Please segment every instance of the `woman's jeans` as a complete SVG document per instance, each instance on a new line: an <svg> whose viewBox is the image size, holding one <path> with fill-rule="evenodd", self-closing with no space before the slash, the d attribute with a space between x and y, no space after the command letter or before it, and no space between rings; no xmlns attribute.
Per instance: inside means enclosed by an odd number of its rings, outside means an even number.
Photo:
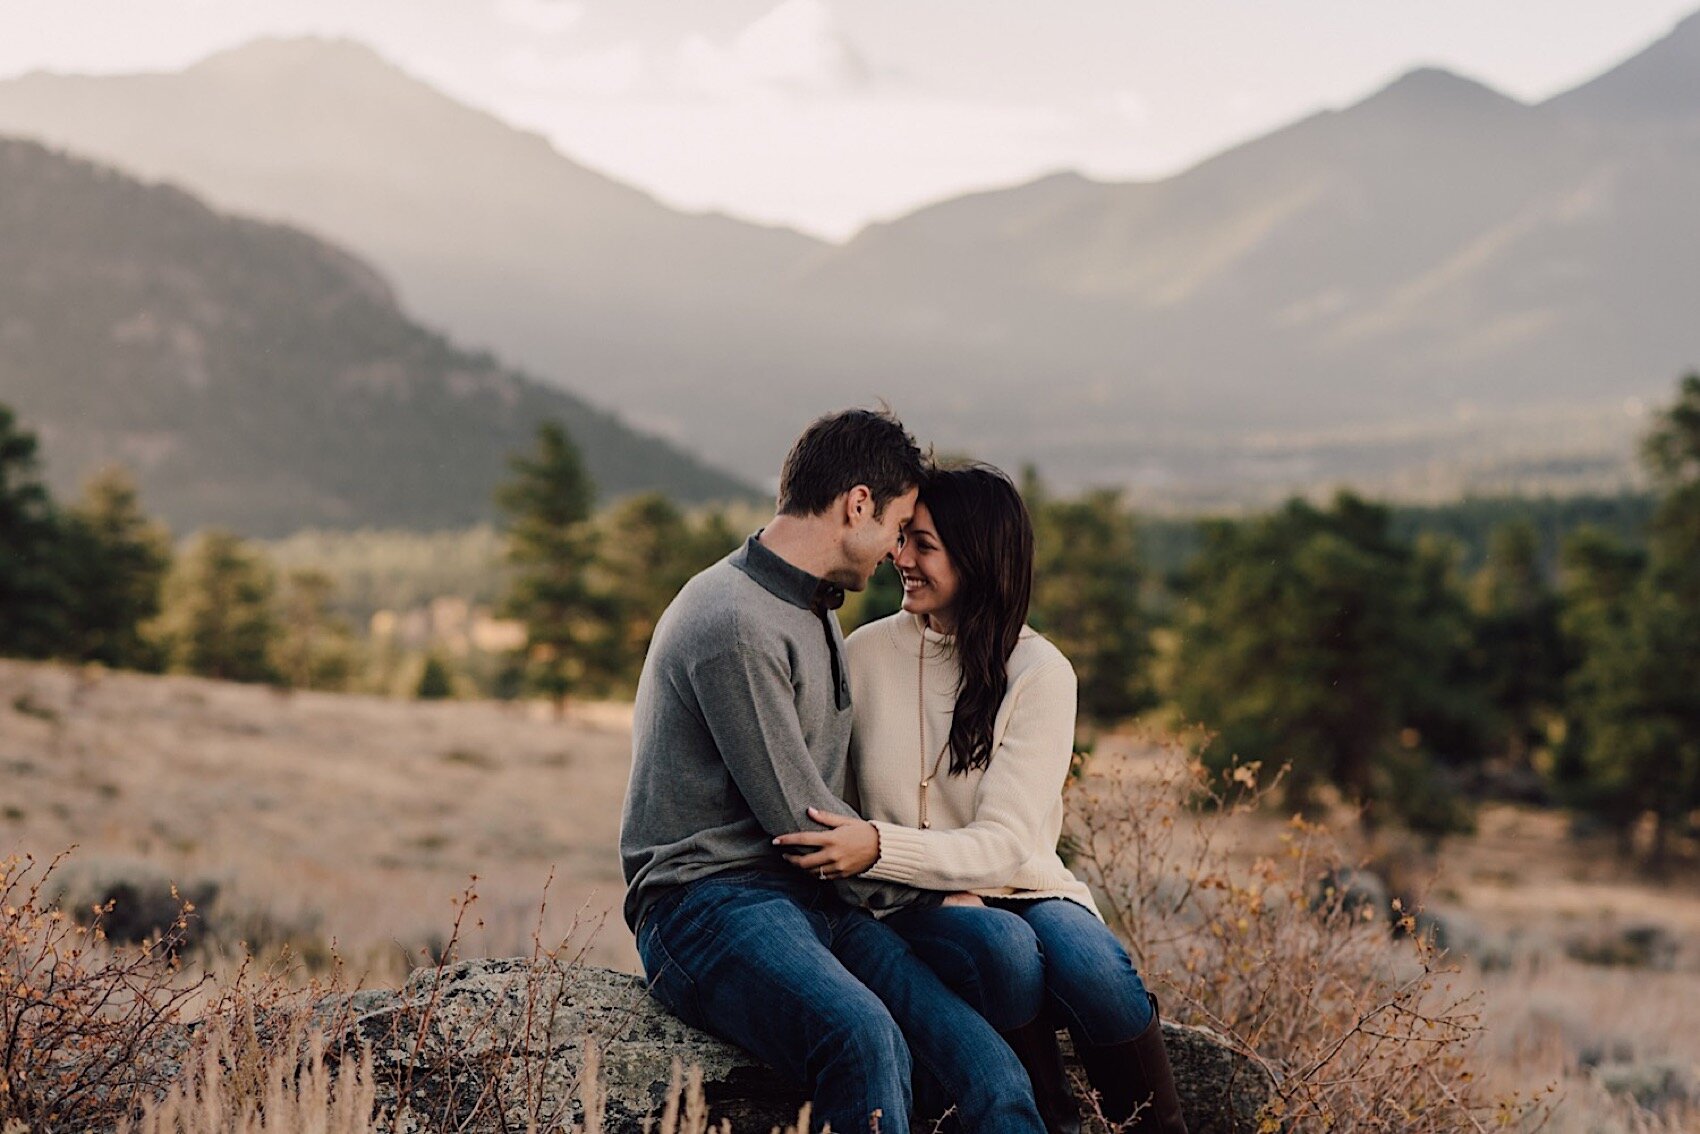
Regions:
<svg viewBox="0 0 1700 1134"><path fill-rule="evenodd" d="M1070 1029L1077 1043L1108 1046L1137 1038L1153 1017L1145 987L1125 948L1103 922L1079 904L1061 897L1029 900L991 899L986 906L913 906L885 918L945 982L1001 1032L1021 1027L1041 1014Z"/></svg>
<svg viewBox="0 0 1700 1134"><path fill-rule="evenodd" d="M835 1132L867 1131L876 1114L881 1134L904 1134L909 1129L910 1073L937 1081L960 1112L965 1130L1038 1134L1043 1130L1025 1070L987 1022L941 981L889 927L839 899L831 887L799 873L797 878L759 870L734 870L687 884L661 898L638 927L637 942L653 995L678 1018L741 1046L812 1091L814 1128L830 1123Z"/></svg>

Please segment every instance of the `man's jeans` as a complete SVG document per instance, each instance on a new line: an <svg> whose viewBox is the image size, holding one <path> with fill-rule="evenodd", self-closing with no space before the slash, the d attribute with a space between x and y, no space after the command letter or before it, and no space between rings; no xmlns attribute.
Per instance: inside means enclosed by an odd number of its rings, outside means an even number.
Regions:
<svg viewBox="0 0 1700 1134"><path fill-rule="evenodd" d="M881 1134L906 1134L909 1126L911 1058L916 1072L935 1077L958 1109L964 1129L983 1133L1043 1131L1025 1070L994 1030L920 961L898 935L865 912L843 903L829 887L801 874L796 878L759 870L733 870L688 884L661 898L646 914L636 938L653 995L681 1020L736 1043L811 1091L815 1129L828 1123L841 1134L870 1130L876 1118Z"/></svg>

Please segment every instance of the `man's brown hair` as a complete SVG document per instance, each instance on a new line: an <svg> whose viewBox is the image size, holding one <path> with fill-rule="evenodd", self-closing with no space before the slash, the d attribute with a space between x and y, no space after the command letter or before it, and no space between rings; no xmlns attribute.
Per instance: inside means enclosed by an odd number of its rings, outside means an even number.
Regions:
<svg viewBox="0 0 1700 1134"><path fill-rule="evenodd" d="M808 426L793 445L782 466L777 506L779 514L799 516L817 515L826 510L834 500L858 484L867 486L872 495L876 519L882 514L887 503L919 485L930 465L911 435L889 410L849 409L819 417Z"/></svg>

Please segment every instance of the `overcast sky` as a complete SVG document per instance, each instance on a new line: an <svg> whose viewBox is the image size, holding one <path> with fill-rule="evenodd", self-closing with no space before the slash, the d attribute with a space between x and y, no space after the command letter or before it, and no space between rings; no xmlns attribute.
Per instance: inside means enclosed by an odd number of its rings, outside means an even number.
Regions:
<svg viewBox="0 0 1700 1134"><path fill-rule="evenodd" d="M317 34L356 38L457 97L552 138L562 151L685 208L716 209L842 239L862 224L956 193L1071 167L1105 179L1160 176L1312 110L1354 102L1414 66L1442 65L1527 101L1539 101L1606 68L1667 32L1698 0L985 0L0 0L0 77L38 69L97 72L174 69L259 36Z"/></svg>

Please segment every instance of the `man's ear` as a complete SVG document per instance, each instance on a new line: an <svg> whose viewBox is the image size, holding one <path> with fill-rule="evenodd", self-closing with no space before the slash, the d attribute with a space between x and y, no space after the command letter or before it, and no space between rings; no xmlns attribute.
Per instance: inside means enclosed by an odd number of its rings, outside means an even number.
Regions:
<svg viewBox="0 0 1700 1134"><path fill-rule="evenodd" d="M847 491L844 498L844 521L854 527L874 517L874 499L871 491L866 485L858 484Z"/></svg>

